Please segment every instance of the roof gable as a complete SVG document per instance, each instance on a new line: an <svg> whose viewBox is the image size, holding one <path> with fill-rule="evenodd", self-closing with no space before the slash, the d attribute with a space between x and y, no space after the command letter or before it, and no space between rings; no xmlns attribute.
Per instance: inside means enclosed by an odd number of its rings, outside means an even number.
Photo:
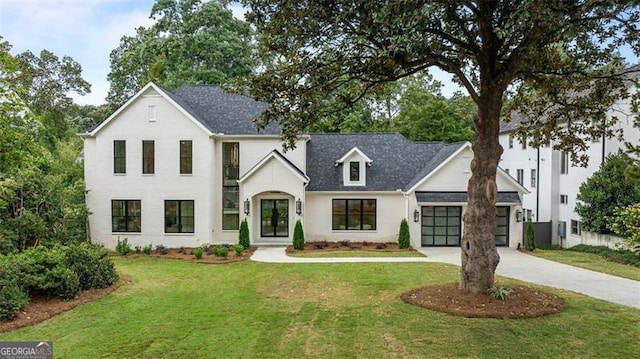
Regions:
<svg viewBox="0 0 640 359"><path fill-rule="evenodd" d="M339 159L336 161L335 165L338 166L338 165L343 163L353 155L356 154L362 158L369 165L373 162L370 158L363 153L358 147L353 147L352 149Z"/></svg>
<svg viewBox="0 0 640 359"><path fill-rule="evenodd" d="M146 85L126 102L125 104L120 107L104 121L95 127L80 134L81 136L90 137L96 136L99 132L117 118L122 112L133 104L137 99L146 94L154 91L182 113L199 128L209 135L212 135L211 131L202 124L201 120L193 116L193 114L184 106L173 96L166 90L152 82L151 82Z"/></svg>
<svg viewBox="0 0 640 359"><path fill-rule="evenodd" d="M273 151L272 151L264 157L243 175L241 177L238 181L239 185L246 181L255 173L272 159L273 159L279 162L301 181L305 184L309 183L309 177L294 164L278 151L274 149Z"/></svg>

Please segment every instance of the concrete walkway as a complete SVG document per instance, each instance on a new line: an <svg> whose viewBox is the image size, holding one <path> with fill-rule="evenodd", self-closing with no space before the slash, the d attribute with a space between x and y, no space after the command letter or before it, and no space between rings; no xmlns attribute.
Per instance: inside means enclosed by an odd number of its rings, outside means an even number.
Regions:
<svg viewBox="0 0 640 359"><path fill-rule="evenodd" d="M498 248L501 260L496 272L499 275L541 285L564 289L584 294L599 299L640 309L640 282L596 272L555 262L525 254L511 248ZM310 258L290 257L285 254L285 247L260 247L250 259L257 261L272 263L344 263L367 262L439 262L460 265L460 248L450 247L435 247L418 249L428 257L378 257Z"/></svg>

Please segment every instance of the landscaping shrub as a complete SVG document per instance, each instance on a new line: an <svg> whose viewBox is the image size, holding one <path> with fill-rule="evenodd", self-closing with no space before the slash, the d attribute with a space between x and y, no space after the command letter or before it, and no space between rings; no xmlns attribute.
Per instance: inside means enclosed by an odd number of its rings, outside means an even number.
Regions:
<svg viewBox="0 0 640 359"><path fill-rule="evenodd" d="M300 220L297 220L295 225L294 232L293 241L293 245L294 249L299 250L303 250L305 245L305 241L303 228Z"/></svg>
<svg viewBox="0 0 640 359"><path fill-rule="evenodd" d="M168 248L161 244L160 244L156 246L156 251L162 255L164 255L168 254Z"/></svg>
<svg viewBox="0 0 640 359"><path fill-rule="evenodd" d="M123 255L127 255L131 250L131 247L129 243L127 238L125 238L125 239L121 241L119 238L116 247L116 252L117 252Z"/></svg>
<svg viewBox="0 0 640 359"><path fill-rule="evenodd" d="M525 238L524 248L529 251L532 251L536 249L535 234L531 218L530 219L529 217L526 231Z"/></svg>
<svg viewBox="0 0 640 359"><path fill-rule="evenodd" d="M113 263L108 256L107 251L103 248L86 242L79 244L60 247L64 252L66 260L66 264L71 270L77 274L80 282L80 289L82 290L106 288L114 283L118 277Z"/></svg>
<svg viewBox="0 0 640 359"><path fill-rule="evenodd" d="M228 247L224 246L216 246L213 251L214 255L220 257L226 258L228 255Z"/></svg>
<svg viewBox="0 0 640 359"><path fill-rule="evenodd" d="M17 265L23 274L24 287L29 294L38 294L54 296L59 296L65 298L73 298L80 290L80 283L78 275L68 267L66 260L65 251L62 246L58 245L51 248L39 247L28 249L16 255Z"/></svg>
<svg viewBox="0 0 640 359"><path fill-rule="evenodd" d="M202 247L198 247L194 249L193 253L196 259L200 259L202 258L204 253L204 249Z"/></svg>
<svg viewBox="0 0 640 359"><path fill-rule="evenodd" d="M142 250L143 252L144 253L148 255L151 253L152 249L152 245L150 244L145 246L144 246Z"/></svg>
<svg viewBox="0 0 640 359"><path fill-rule="evenodd" d="M17 312L28 303L28 296L25 290L19 285L21 276L18 268L10 257L4 256L0 256L0 322L8 321L13 318Z"/></svg>
<svg viewBox="0 0 640 359"><path fill-rule="evenodd" d="M402 219L400 226L400 228L398 240L398 245L400 249L405 249L409 248L410 244L410 236L408 224L406 219Z"/></svg>
<svg viewBox="0 0 640 359"><path fill-rule="evenodd" d="M570 250L580 252L596 254L608 259L619 263L631 265L636 267L640 267L640 257L634 253L628 250L616 250L609 248L605 246L592 246L581 244L567 249Z"/></svg>
<svg viewBox="0 0 640 359"><path fill-rule="evenodd" d="M243 246L244 249L249 248L250 244L250 235L248 225L246 217L241 223L239 230L239 244Z"/></svg>
<svg viewBox="0 0 640 359"><path fill-rule="evenodd" d="M497 299L504 300L508 299L511 293L511 292L508 286L501 284L497 284L492 287L488 291L490 296Z"/></svg>
<svg viewBox="0 0 640 359"><path fill-rule="evenodd" d="M245 249L243 245L238 243L239 244L236 244L234 248L235 250L236 256L241 256Z"/></svg>

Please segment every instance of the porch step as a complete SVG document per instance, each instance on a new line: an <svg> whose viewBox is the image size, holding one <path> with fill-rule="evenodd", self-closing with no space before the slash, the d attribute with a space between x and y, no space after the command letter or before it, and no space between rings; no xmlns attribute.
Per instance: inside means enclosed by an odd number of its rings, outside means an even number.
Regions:
<svg viewBox="0 0 640 359"><path fill-rule="evenodd" d="M292 243L288 241L265 241L264 240L260 241L251 243L253 247L254 246L260 246L279 247L288 246Z"/></svg>

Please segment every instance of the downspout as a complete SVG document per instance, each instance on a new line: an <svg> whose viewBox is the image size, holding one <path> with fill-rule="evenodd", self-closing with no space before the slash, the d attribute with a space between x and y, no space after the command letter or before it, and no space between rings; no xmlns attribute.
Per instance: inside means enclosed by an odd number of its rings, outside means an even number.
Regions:
<svg viewBox="0 0 640 359"><path fill-rule="evenodd" d="M540 190L539 186L541 173L540 172L540 147L538 147L537 150L537 165L536 170L537 174L536 179L536 223L539 219L539 208Z"/></svg>

